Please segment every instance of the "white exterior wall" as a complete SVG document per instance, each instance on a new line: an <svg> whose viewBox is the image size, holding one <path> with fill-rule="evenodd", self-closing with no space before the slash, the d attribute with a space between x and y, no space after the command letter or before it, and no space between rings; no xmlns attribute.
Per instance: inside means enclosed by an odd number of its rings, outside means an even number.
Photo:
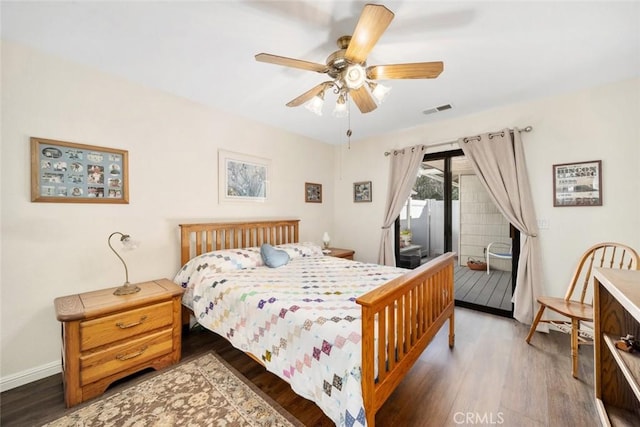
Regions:
<svg viewBox="0 0 640 427"><path fill-rule="evenodd" d="M490 242L502 242L508 244L512 243L509 234L509 223L499 211L476 175L461 175L460 180L460 255L459 259L460 265L466 265L468 259L483 260L485 256L485 249ZM491 269L511 271L511 260L491 258Z"/></svg>

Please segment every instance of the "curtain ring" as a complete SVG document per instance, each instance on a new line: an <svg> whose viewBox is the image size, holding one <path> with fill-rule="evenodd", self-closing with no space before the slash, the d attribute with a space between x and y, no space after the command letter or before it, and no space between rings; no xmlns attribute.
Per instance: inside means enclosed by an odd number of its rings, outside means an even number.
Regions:
<svg viewBox="0 0 640 427"><path fill-rule="evenodd" d="M475 136L471 137L467 137L462 140L464 141L462 142L467 143L474 140L480 141L481 140L480 136Z"/></svg>

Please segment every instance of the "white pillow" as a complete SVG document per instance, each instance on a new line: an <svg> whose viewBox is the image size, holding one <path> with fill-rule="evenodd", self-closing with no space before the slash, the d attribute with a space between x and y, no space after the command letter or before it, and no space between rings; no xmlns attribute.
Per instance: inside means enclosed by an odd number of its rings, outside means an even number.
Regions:
<svg viewBox="0 0 640 427"><path fill-rule="evenodd" d="M237 270L256 267L264 265L260 252L260 248L255 247L240 249L226 249L209 252L198 256L190 260L179 270L174 279L174 282L186 287L191 276L204 269L212 270L218 272Z"/></svg>
<svg viewBox="0 0 640 427"><path fill-rule="evenodd" d="M275 246L277 249L281 249L287 252L291 259L302 257L319 257L323 256L322 249L319 245L312 242L305 242L301 243L293 243L283 244Z"/></svg>

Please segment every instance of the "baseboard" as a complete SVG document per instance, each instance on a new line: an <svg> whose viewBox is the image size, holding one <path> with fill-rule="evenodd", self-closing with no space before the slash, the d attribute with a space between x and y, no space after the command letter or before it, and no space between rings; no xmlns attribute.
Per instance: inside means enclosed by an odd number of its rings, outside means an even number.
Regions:
<svg viewBox="0 0 640 427"><path fill-rule="evenodd" d="M62 372L60 360L53 362L4 377L0 378L0 393L26 384L54 375Z"/></svg>

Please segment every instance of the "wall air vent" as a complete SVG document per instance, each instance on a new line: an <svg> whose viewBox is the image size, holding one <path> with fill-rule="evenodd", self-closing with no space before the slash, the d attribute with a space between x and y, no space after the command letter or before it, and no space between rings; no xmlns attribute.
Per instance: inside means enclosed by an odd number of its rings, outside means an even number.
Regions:
<svg viewBox="0 0 640 427"><path fill-rule="evenodd" d="M439 112L448 110L452 108L452 104L445 104L443 105L429 108L423 111L423 114L427 115Z"/></svg>

